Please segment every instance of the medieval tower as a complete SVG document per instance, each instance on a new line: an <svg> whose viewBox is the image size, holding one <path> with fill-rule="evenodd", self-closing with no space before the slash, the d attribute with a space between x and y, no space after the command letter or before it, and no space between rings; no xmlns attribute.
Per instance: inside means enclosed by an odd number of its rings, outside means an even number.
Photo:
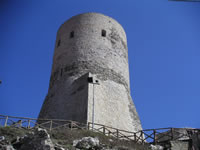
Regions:
<svg viewBox="0 0 200 150"><path fill-rule="evenodd" d="M61 25L57 33L53 63L48 93L46 97L39 115L39 118L57 119L74 120L82 123L93 122L98 123L117 128L129 131L137 131L142 129L138 115L130 94L128 59L127 41L125 32L120 24L110 17L97 13L85 13L73 17Z"/></svg>

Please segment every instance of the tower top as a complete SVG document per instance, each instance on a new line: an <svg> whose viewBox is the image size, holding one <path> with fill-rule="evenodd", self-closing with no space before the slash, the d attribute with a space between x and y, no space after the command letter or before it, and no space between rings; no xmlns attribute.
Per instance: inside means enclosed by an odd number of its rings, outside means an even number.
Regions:
<svg viewBox="0 0 200 150"><path fill-rule="evenodd" d="M88 28L92 26L92 28L103 28L107 27L109 29L115 28L116 29L121 33L124 38L124 42L127 43L126 34L124 29L120 23L114 19L110 17L100 13L92 12L86 12L88 13L84 13L73 16L62 24L58 30L57 36L59 36L60 32L63 32L63 30L70 29L72 29L76 27L77 26L88 26ZM64 28L66 29L63 29Z"/></svg>
<svg viewBox="0 0 200 150"><path fill-rule="evenodd" d="M87 13L83 13L76 15L72 16L72 17L63 23L64 25L64 23L69 21L75 18L84 17L89 17L87 18L92 17L97 17L111 19L109 20L117 23L122 27L120 28L123 28L119 22L113 18L109 16L105 15L101 13L93 12L85 12Z"/></svg>

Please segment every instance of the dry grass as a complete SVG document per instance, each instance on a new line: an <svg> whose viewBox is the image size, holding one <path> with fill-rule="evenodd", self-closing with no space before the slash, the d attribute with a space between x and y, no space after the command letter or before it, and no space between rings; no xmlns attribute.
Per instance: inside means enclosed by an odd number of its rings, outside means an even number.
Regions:
<svg viewBox="0 0 200 150"><path fill-rule="evenodd" d="M93 137L97 137L104 146L108 148L112 148L117 147L122 149L126 148L138 150L149 150L149 144L139 144L133 141L122 140L118 140L115 138L111 136L106 136L101 133L94 132L85 130L74 130L64 129L61 129L57 130L53 130L51 134L52 139L58 143L58 144L63 145L72 146L73 140L81 139L83 137L89 137L87 136Z"/></svg>
<svg viewBox="0 0 200 150"><path fill-rule="evenodd" d="M93 137L97 137L104 148L116 148L122 150L128 149L137 150L149 150L149 144L144 144L144 145L136 143L137 142L132 141L122 140L118 140L115 138L110 136L106 136L100 133L84 130L76 129L72 130L68 129L56 129L58 130L53 130L50 132L49 133L53 142L59 144L65 148L67 148L71 150L75 150L75 148L71 145L73 144L73 140L81 139L83 137L89 137L87 136ZM0 127L0 136L4 136L8 142L10 142L14 140L17 136L21 137L29 134L34 131L29 129L24 128L4 127Z"/></svg>

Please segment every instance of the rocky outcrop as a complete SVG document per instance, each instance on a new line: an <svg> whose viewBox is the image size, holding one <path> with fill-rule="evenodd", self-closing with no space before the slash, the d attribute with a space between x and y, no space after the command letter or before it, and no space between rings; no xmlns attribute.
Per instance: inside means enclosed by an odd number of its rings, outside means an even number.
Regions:
<svg viewBox="0 0 200 150"><path fill-rule="evenodd" d="M49 135L45 129L37 128L34 133L34 134L20 138L17 142L13 143L13 147L20 150L34 149L41 150L55 150L54 145L51 140Z"/></svg>
<svg viewBox="0 0 200 150"><path fill-rule="evenodd" d="M151 145L148 147L152 150L163 150L164 148L162 146L158 145Z"/></svg>
<svg viewBox="0 0 200 150"><path fill-rule="evenodd" d="M7 127L9 128L0 128L0 150L150 150L152 149L148 148L149 144L143 145L129 141L118 140L112 137L105 136L101 134L93 132L81 130L63 130L53 131L50 133L47 132L47 130L41 128L37 128L34 130L25 129L21 128L13 128Z"/></svg>
<svg viewBox="0 0 200 150"><path fill-rule="evenodd" d="M100 143L98 138L87 137L83 137L81 140L74 140L73 142L73 146L79 149L100 149Z"/></svg>
<svg viewBox="0 0 200 150"><path fill-rule="evenodd" d="M55 146L50 138L50 136L45 129L40 128L36 128L35 131L29 134L22 137L18 137L17 135L17 138L10 142L9 142L4 138L6 137L1 137L0 140L0 149L5 150L63 150L65 149L60 146L56 145Z"/></svg>
<svg viewBox="0 0 200 150"><path fill-rule="evenodd" d="M11 144L10 146L9 140L8 142L4 136L0 136L0 150L15 150Z"/></svg>

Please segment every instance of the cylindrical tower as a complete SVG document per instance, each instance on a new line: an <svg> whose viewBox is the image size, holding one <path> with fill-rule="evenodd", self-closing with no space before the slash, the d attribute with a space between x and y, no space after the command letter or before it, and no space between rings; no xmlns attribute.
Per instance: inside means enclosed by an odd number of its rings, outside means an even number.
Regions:
<svg viewBox="0 0 200 150"><path fill-rule="evenodd" d="M86 123L93 120L95 122L123 129L134 131L140 130L141 128L140 122L134 105L130 96L130 94L128 60L128 52L126 35L121 25L113 19L107 16L97 13L85 13L73 17L60 26L57 36L53 61L53 65L51 75L48 93L38 118L64 119L78 121L84 123ZM87 77L92 77L93 81L89 81ZM96 84L97 79L99 84Z"/></svg>

